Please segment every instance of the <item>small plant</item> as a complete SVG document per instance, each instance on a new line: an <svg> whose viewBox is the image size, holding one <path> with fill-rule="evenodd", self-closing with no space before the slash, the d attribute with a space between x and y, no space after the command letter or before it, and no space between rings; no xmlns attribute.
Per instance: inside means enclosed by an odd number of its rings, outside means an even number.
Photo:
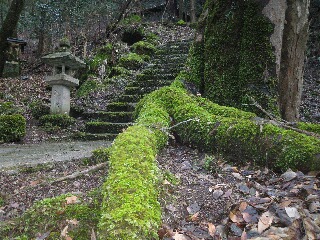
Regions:
<svg viewBox="0 0 320 240"><path fill-rule="evenodd" d="M92 157L94 161L98 163L105 162L108 160L110 152L109 148L99 148L97 149L92 152L93 156Z"/></svg>
<svg viewBox="0 0 320 240"><path fill-rule="evenodd" d="M131 71L123 67L117 66L116 67L112 67L109 75L110 78L116 76L127 76L131 74Z"/></svg>
<svg viewBox="0 0 320 240"><path fill-rule="evenodd" d="M216 160L214 156L212 155L207 155L206 153L204 160L204 168L208 171L212 173L213 173L217 172L216 165Z"/></svg>
<svg viewBox="0 0 320 240"><path fill-rule="evenodd" d="M179 20L176 24L180 26L185 26L186 24L186 22L185 21L181 19L182 20Z"/></svg>
<svg viewBox="0 0 320 240"><path fill-rule="evenodd" d="M172 184L174 185L178 185L180 181L179 180L175 175L170 172L171 171L166 170L163 174L164 181L165 180L166 180Z"/></svg>
<svg viewBox="0 0 320 240"><path fill-rule="evenodd" d="M58 126L56 127L66 128L70 126L75 123L75 119L65 114L48 114L50 115L45 115L39 118L40 125L47 127Z"/></svg>

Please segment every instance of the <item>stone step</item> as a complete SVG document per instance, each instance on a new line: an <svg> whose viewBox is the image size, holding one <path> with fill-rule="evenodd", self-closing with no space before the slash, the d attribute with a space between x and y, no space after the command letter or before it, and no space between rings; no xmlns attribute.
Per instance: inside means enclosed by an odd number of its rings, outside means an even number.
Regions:
<svg viewBox="0 0 320 240"><path fill-rule="evenodd" d="M112 123L119 122L123 123L127 122L131 122L132 120L132 112L124 112L126 111L115 112L97 111L98 112L90 113L85 113L84 116L88 119L94 120L93 119L101 121L110 122L114 122Z"/></svg>
<svg viewBox="0 0 320 240"><path fill-rule="evenodd" d="M146 69L168 69L168 70L172 69L183 70L185 67L185 62L183 63L165 63L161 64L149 63L146 67Z"/></svg>
<svg viewBox="0 0 320 240"><path fill-rule="evenodd" d="M103 140L108 141L112 141L116 138L118 134L102 133L93 133L79 132L72 135L72 138L76 140L93 141Z"/></svg>
<svg viewBox="0 0 320 240"><path fill-rule="evenodd" d="M138 74L136 78L136 82L143 82L149 80L159 81L164 80L171 80L175 79L175 78L177 74L153 74L155 75L147 74L148 75L142 74Z"/></svg>
<svg viewBox="0 0 320 240"><path fill-rule="evenodd" d="M124 130L129 126L132 124L130 123L119 123L101 122L87 122L86 125L86 132L91 133L105 133L116 134L120 133Z"/></svg>
<svg viewBox="0 0 320 240"><path fill-rule="evenodd" d="M141 92L141 88L139 87L133 87L127 86L125 89L125 94L128 95L140 94Z"/></svg>
<svg viewBox="0 0 320 240"><path fill-rule="evenodd" d="M122 102L118 101L120 102L113 102L107 105L107 110L111 112L130 112L134 111L134 106L131 104L127 102Z"/></svg>
<svg viewBox="0 0 320 240"><path fill-rule="evenodd" d="M153 80L155 79L141 81L139 82L131 83L130 87L131 86L135 87L148 88L153 88L151 87L157 88L169 85L173 82L174 78L172 79L163 79Z"/></svg>
<svg viewBox="0 0 320 240"><path fill-rule="evenodd" d="M174 56L171 58L167 56L162 57L158 56L156 56L151 62L154 64L185 64L187 60L187 58L185 57L180 57Z"/></svg>
<svg viewBox="0 0 320 240"><path fill-rule="evenodd" d="M177 75L181 70L182 69L173 68L169 69L163 68L149 68L145 69L145 70L141 72L141 74L148 75L155 75L168 74L172 74Z"/></svg>
<svg viewBox="0 0 320 240"><path fill-rule="evenodd" d="M124 95L126 94L122 95L119 97L119 101L124 102L138 102L141 98L140 93L138 96L137 94L131 95Z"/></svg>

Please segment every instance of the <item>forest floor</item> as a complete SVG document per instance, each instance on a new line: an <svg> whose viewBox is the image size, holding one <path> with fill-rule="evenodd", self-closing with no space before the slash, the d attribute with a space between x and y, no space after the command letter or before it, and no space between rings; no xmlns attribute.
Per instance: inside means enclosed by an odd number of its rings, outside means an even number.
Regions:
<svg viewBox="0 0 320 240"><path fill-rule="evenodd" d="M173 144L166 147L159 155L157 160L165 178L160 198L163 211L163 224L158 235L163 239L189 240L208 239L320 239L320 185L318 173L311 173L307 175L289 170L284 174L275 173L266 168L250 165L237 166L217 156L208 155L191 148L177 144ZM107 168L84 174L74 179L53 183L56 179L87 169L93 164L89 158L68 161L54 162L29 166L23 166L0 170L0 222L10 221L15 217L19 216L36 201L49 197L57 196L64 193L79 194L84 195L93 189L101 186L107 175ZM5 95L7 99L24 108L29 103L40 98L49 101L50 93L46 88L43 81L44 73L30 74L28 80L14 79L0 79L0 92ZM302 119L316 122L320 122L319 110L320 100L318 89L317 62L310 62L310 68L306 68L306 83L303 95L302 114ZM53 133L43 131L32 118L31 113L26 111L25 115L28 121L28 134L22 143L29 143L39 144L47 141L53 137L57 139L64 138L69 134L68 130L63 130ZM170 35L165 41L174 40ZM245 158L238 162L249 162ZM177 29L177 32L184 32Z"/></svg>

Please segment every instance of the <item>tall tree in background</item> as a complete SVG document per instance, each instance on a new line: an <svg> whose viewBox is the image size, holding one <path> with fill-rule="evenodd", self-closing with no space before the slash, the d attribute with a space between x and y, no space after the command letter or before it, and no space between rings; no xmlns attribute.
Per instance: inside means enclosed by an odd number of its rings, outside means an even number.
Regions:
<svg viewBox="0 0 320 240"><path fill-rule="evenodd" d="M301 101L303 82L303 70L307 45L309 23L308 20L310 0L288 0L286 5L288 5L285 16L286 22L284 29L282 45L279 82L279 105L282 118L288 121L295 121L299 119L299 109Z"/></svg>
<svg viewBox="0 0 320 240"><path fill-rule="evenodd" d="M9 47L7 42L7 38L13 36L16 30L19 19L24 6L25 1L23 0L13 0L11 3L10 7L7 14L0 31L0 76L1 78L3 72L6 60L6 53Z"/></svg>

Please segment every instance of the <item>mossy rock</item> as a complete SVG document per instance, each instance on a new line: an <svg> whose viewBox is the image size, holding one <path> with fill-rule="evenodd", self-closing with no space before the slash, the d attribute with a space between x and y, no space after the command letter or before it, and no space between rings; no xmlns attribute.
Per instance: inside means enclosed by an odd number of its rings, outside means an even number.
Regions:
<svg viewBox="0 0 320 240"><path fill-rule="evenodd" d="M14 114L12 115L0 115L0 142L9 142L18 141L22 139L25 136L26 132L26 120L22 115L18 114Z"/></svg>
<svg viewBox="0 0 320 240"><path fill-rule="evenodd" d="M131 48L132 48L133 52L134 52L140 55L149 55L149 56L155 53L156 49L156 47L152 44L148 42L144 41L140 41L138 42L133 44Z"/></svg>
<svg viewBox="0 0 320 240"><path fill-rule="evenodd" d="M115 66L116 67L112 67L109 75L110 79L111 77L120 76L126 76L131 75L131 71L123 67Z"/></svg>
<svg viewBox="0 0 320 240"><path fill-rule="evenodd" d="M77 91L76 93L77 97L83 97L88 95L95 90L100 86L98 82L93 79L89 79L83 83Z"/></svg>
<svg viewBox="0 0 320 240"><path fill-rule="evenodd" d="M320 124L315 123L299 122L298 121L297 126L298 128L302 130L304 130L315 133L320 135Z"/></svg>
<svg viewBox="0 0 320 240"><path fill-rule="evenodd" d="M136 70L142 67L145 62L142 56L139 55L135 53L130 53L124 56L119 59L119 65L125 68L129 69Z"/></svg>

